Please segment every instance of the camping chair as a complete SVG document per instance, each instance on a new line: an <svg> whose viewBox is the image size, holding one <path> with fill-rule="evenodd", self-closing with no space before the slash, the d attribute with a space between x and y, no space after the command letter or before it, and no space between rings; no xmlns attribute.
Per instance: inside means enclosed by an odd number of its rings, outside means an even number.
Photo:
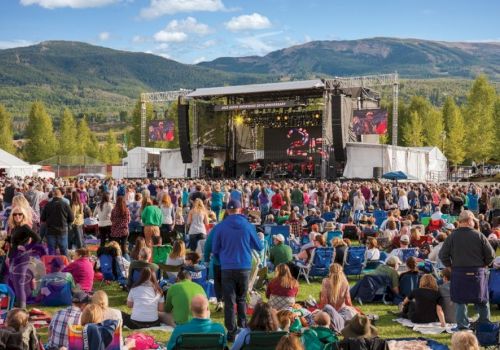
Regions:
<svg viewBox="0 0 500 350"><path fill-rule="evenodd" d="M72 301L72 295L71 282L64 280L52 280L46 281L42 280L41 288L49 293L44 294L40 302L41 306L67 306L71 305Z"/></svg>
<svg viewBox="0 0 500 350"><path fill-rule="evenodd" d="M272 247L274 244L272 237L277 234L281 234L283 235L285 239L284 244L288 244L288 242L290 238L290 226L288 225L274 225L270 226L270 246Z"/></svg>
<svg viewBox="0 0 500 350"><path fill-rule="evenodd" d="M0 317L1 319L5 319L8 312L9 311L14 307L15 295L15 294L11 287L7 284L0 284Z"/></svg>
<svg viewBox="0 0 500 350"><path fill-rule="evenodd" d="M335 212L326 212L322 214L322 218L326 221L328 222L329 221L334 221L335 219Z"/></svg>
<svg viewBox="0 0 500 350"><path fill-rule="evenodd" d="M386 211L382 210L375 210L373 214L373 216L375 219L375 224L377 227L381 227L380 226L387 217L388 215Z"/></svg>
<svg viewBox="0 0 500 350"><path fill-rule="evenodd" d="M51 267L51 263L55 258L59 258L63 263L64 266L67 266L69 263L69 261L67 257L63 255L45 255L40 258L45 267L46 274L53 272Z"/></svg>
<svg viewBox="0 0 500 350"><path fill-rule="evenodd" d="M202 349L203 350L220 350L224 349L225 339L224 334L220 333L185 333L180 335L177 339L173 349L176 350Z"/></svg>
<svg viewBox="0 0 500 350"><path fill-rule="evenodd" d="M246 335L243 343L242 350L274 350L279 342L283 336L287 335L289 333L282 331L269 332L261 331L253 331Z"/></svg>
<svg viewBox="0 0 500 350"><path fill-rule="evenodd" d="M409 259L407 258L413 257L417 258L418 256L418 248L403 248L405 249L401 249L402 262L405 263Z"/></svg>
<svg viewBox="0 0 500 350"><path fill-rule="evenodd" d="M316 248L314 252L314 257L312 266L308 273L307 277L326 277L329 273L329 266L333 263L335 256L335 249L330 247L324 248Z"/></svg>
<svg viewBox="0 0 500 350"><path fill-rule="evenodd" d="M167 278L165 279L169 280L168 273L175 273L177 274L181 269L182 265L174 265L158 264L160 270L160 274L161 278L165 278L166 273L167 274Z"/></svg>
<svg viewBox="0 0 500 350"><path fill-rule="evenodd" d="M338 230L334 230L336 231L328 231L326 234L326 242L328 246L329 247L333 246L332 245L331 241L336 238L338 238L342 239L343 235L342 231Z"/></svg>
<svg viewBox="0 0 500 350"><path fill-rule="evenodd" d="M68 349L84 349L84 341L83 332L84 326L78 325L68 325ZM122 335L122 326L120 322L114 332L113 337L110 343L106 348L106 350L120 350L120 347Z"/></svg>
<svg viewBox="0 0 500 350"><path fill-rule="evenodd" d="M299 268L299 272L297 276L297 280L299 279L302 274L306 280L307 283L310 284L308 277L309 275L309 271L311 270L314 259L316 249L313 249L311 253L311 254L310 258L306 264L305 264L300 261L296 262L296 266Z"/></svg>
<svg viewBox="0 0 500 350"><path fill-rule="evenodd" d="M168 245L157 246L153 246L152 257L152 259L153 263L158 264L163 264L166 262L168 255L172 252L173 248L171 245L167 244Z"/></svg>
<svg viewBox="0 0 500 350"><path fill-rule="evenodd" d="M344 272L346 276L355 275L360 276L365 265L365 258L366 246L351 246L353 247L348 247L344 255Z"/></svg>
<svg viewBox="0 0 500 350"><path fill-rule="evenodd" d="M414 289L418 288L419 284L420 277L419 274L406 273L400 277L399 286L400 284L400 293L402 297L405 297L409 295Z"/></svg>

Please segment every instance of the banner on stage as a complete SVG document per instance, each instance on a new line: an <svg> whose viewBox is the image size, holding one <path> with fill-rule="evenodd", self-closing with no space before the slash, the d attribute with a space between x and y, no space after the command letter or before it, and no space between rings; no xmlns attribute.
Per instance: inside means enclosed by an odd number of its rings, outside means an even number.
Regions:
<svg viewBox="0 0 500 350"><path fill-rule="evenodd" d="M361 110L355 110L353 114L353 121L352 123L353 131L356 135L379 134L386 134L387 130L387 126L388 114L387 110L381 109L365 109Z"/></svg>
<svg viewBox="0 0 500 350"><path fill-rule="evenodd" d="M228 111L245 110L255 109L278 108L283 108L294 107L300 105L300 102L293 100L287 101L278 101L260 102L240 104L224 105L214 105L214 111Z"/></svg>
<svg viewBox="0 0 500 350"><path fill-rule="evenodd" d="M148 130L149 130L149 141L151 142L160 141L169 142L174 140L174 134L175 128L173 120L154 120L150 122Z"/></svg>

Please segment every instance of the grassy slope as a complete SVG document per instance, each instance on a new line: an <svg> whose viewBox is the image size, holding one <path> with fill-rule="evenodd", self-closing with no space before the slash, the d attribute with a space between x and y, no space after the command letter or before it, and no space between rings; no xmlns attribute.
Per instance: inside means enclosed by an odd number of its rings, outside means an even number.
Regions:
<svg viewBox="0 0 500 350"><path fill-rule="evenodd" d="M397 311L397 306L378 304L366 304L361 307L363 311L368 314L376 314L381 317L377 324L377 328L381 337L387 338L408 337L420 337L424 335L412 331L408 328L403 327L391 320L396 317L388 312L391 311ZM116 283L105 285L102 289L108 293L110 306L129 313L131 311L125 306L127 294L120 289ZM321 280L315 280L309 286L302 280L299 291L298 300L304 300L310 295L318 299L321 284ZM167 342L171 334L169 333L158 331L144 332L151 335L159 342ZM450 344L451 335L447 334L442 334L434 336L425 336L446 344ZM224 323L223 312L214 312L214 306L211 304L212 316L213 320L222 324ZM491 306L492 320L496 321L500 321L500 310L495 306ZM48 307L42 309L47 311L53 313L62 308L60 307ZM47 338L47 328L38 332L45 342ZM134 331L124 330L124 337L130 334ZM469 316L474 316L475 314L471 307ZM352 285L356 280L351 280Z"/></svg>

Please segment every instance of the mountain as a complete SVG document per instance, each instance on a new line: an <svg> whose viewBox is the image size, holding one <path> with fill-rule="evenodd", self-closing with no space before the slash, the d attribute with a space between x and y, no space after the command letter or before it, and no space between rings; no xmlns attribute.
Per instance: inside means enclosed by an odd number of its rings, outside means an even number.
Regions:
<svg viewBox="0 0 500 350"><path fill-rule="evenodd" d="M194 88L202 86L215 86L235 84L244 84L270 81L269 77L264 77L253 74L244 74L230 73L203 67L183 64L151 54L122 51L95 46L79 42L57 41L47 41L33 46L0 50L0 103L4 103L10 111L26 113L26 102L40 99L51 107L64 105L76 111L88 112L89 108L103 113L112 112L118 113L117 107L128 111L141 92L175 90L181 88Z"/></svg>
<svg viewBox="0 0 500 350"><path fill-rule="evenodd" d="M500 80L500 43L445 42L414 39L379 38L344 41L314 41L272 52L264 56L232 57L221 57L209 62L201 62L199 66L216 69L228 72L270 74L285 76L301 79L319 76L338 76L361 75L399 72L402 78L416 78L420 79L435 78L473 78L480 73L485 73L493 80Z"/></svg>

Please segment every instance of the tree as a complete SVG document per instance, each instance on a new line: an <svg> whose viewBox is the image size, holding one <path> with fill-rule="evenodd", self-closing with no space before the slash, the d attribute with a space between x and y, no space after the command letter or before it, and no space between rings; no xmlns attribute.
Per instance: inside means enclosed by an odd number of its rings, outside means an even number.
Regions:
<svg viewBox="0 0 500 350"><path fill-rule="evenodd" d="M115 135L110 131L108 131L105 144L101 149L101 158L105 163L110 164L116 164L120 163L121 158L120 157L120 149L117 143Z"/></svg>
<svg viewBox="0 0 500 350"><path fill-rule="evenodd" d="M407 122L403 127L402 133L402 137L404 142L407 146L418 147L422 147L424 139L423 130L422 120L418 112L411 112L410 117Z"/></svg>
<svg viewBox="0 0 500 350"><path fill-rule="evenodd" d="M497 152L494 152L493 157L496 161L500 161L500 126L499 128L500 122L500 97L498 94L497 96L495 106L495 113L494 122L496 126L497 124L496 131L496 140L495 144L494 149Z"/></svg>
<svg viewBox="0 0 500 350"><path fill-rule="evenodd" d="M69 109L65 108L62 115L59 134L59 145L58 154L66 156L76 156L79 152L79 148L77 141L77 125L75 119L73 115Z"/></svg>
<svg viewBox="0 0 500 350"><path fill-rule="evenodd" d="M444 129L443 116L439 110L435 108L431 108L422 120L423 131L424 139L424 146L433 146L441 148L443 143L442 141Z"/></svg>
<svg viewBox="0 0 500 350"><path fill-rule="evenodd" d="M57 142L54 134L52 120L46 111L43 102L37 101L32 104L26 129L26 135L27 141L25 153L29 161L36 162L49 158L55 155Z"/></svg>
<svg viewBox="0 0 500 350"><path fill-rule="evenodd" d="M16 151L15 147L13 143L13 126L11 114L5 109L4 105L0 104L0 148L10 153L14 153Z"/></svg>
<svg viewBox="0 0 500 350"><path fill-rule="evenodd" d="M90 133L89 143L86 152L87 156L97 159L101 159L100 156L100 147L99 142L95 134Z"/></svg>
<svg viewBox="0 0 500 350"><path fill-rule="evenodd" d="M450 96L445 101L442 112L446 127L446 139L444 152L450 163L454 165L460 164L464 161L465 157L464 139L465 135L465 127L463 118L460 110L456 105L454 101Z"/></svg>
<svg viewBox="0 0 500 350"><path fill-rule="evenodd" d="M494 108L496 97L495 89L488 81L485 75L480 75L474 82L468 96L466 105L464 111L464 118L467 125L465 138L467 154L466 158L472 161L482 162L494 157L496 132L494 126Z"/></svg>
<svg viewBox="0 0 500 350"><path fill-rule="evenodd" d="M78 123L77 129L77 133L76 137L77 141L77 151L79 155L88 155L89 149L91 146L91 131L88 125L85 117L83 117Z"/></svg>

